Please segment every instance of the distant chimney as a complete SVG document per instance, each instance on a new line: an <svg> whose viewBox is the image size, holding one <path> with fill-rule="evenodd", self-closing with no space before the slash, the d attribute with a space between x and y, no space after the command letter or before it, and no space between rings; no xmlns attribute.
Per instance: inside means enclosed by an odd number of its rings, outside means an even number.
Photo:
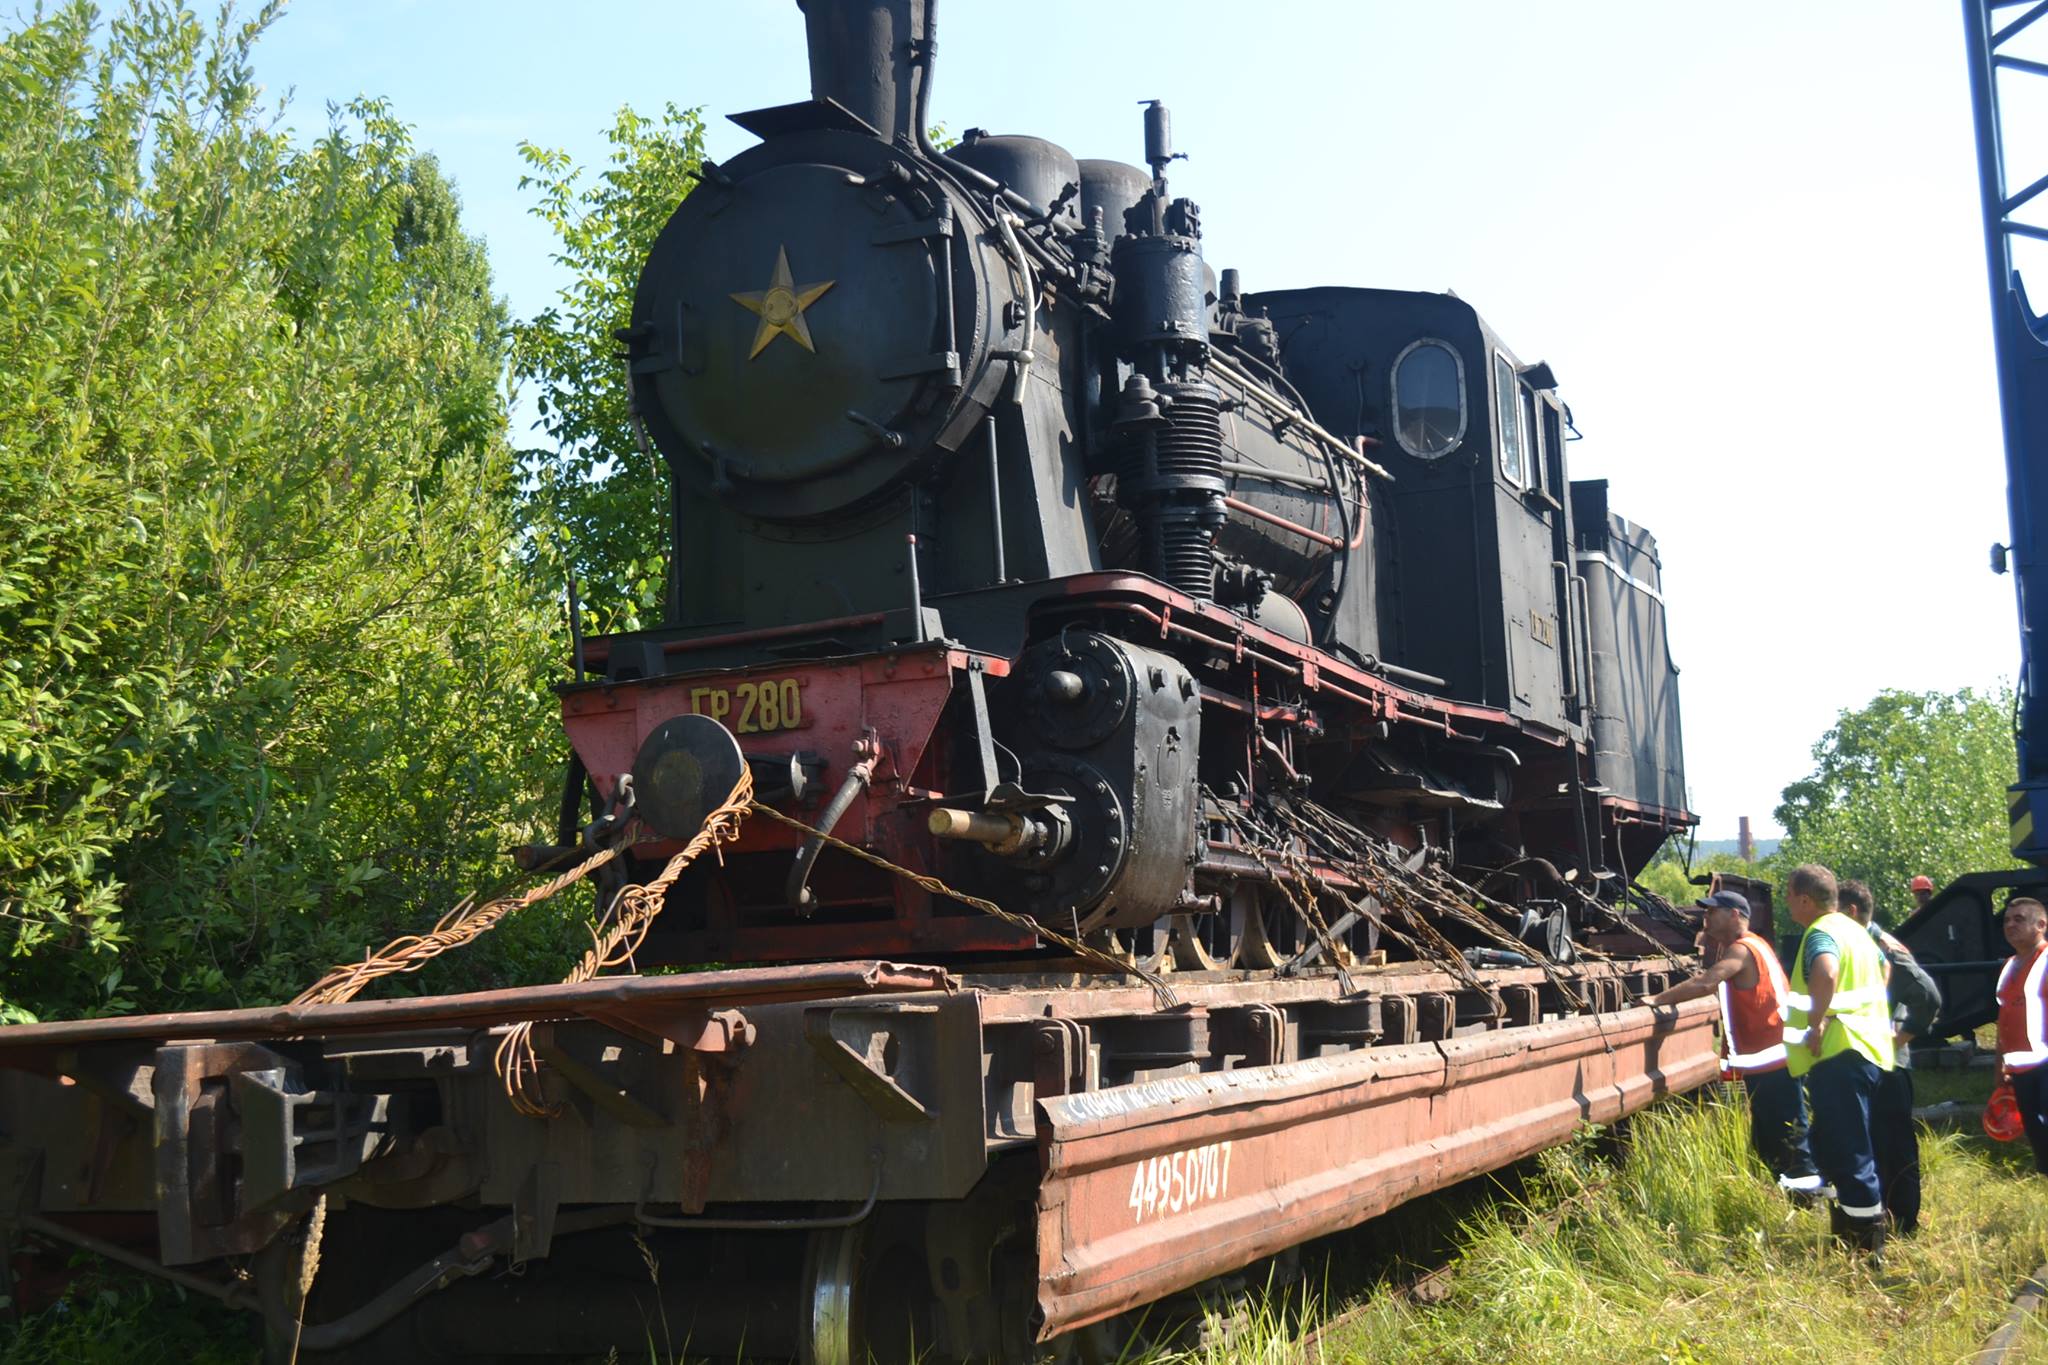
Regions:
<svg viewBox="0 0 2048 1365"><path fill-rule="evenodd" d="M1755 846L1749 816L1740 816L1737 840L1739 857L1746 863L1753 863L1755 859Z"/></svg>

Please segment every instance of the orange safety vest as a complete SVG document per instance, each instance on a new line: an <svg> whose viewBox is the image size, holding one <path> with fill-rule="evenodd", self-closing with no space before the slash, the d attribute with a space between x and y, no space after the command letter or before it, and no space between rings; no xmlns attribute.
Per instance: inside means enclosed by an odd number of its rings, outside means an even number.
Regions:
<svg viewBox="0 0 2048 1365"><path fill-rule="evenodd" d="M2007 961L1998 981L1997 1047L2006 1066L2013 1071L2025 1071L2048 1061L2048 1001L2044 1001L2044 985L2048 985L2048 946L2044 946L2023 962L2017 956Z"/></svg>
<svg viewBox="0 0 2048 1365"><path fill-rule="evenodd" d="M1756 983L1749 989L1731 989L1731 983L1722 982L1718 990L1724 1043L1723 1078L1770 1072L1787 1066L1787 1054L1784 1039L1789 983L1772 947L1757 934L1746 932L1730 948L1748 951L1756 966Z"/></svg>

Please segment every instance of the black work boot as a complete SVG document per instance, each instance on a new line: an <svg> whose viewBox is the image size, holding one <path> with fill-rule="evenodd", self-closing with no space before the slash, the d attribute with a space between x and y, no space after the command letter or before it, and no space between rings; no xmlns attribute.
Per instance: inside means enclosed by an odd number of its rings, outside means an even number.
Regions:
<svg viewBox="0 0 2048 1365"><path fill-rule="evenodd" d="M1846 1245L1853 1245L1851 1226L1853 1221L1844 1213L1838 1204L1831 1203L1829 1207L1830 1229L1834 1237Z"/></svg>
<svg viewBox="0 0 2048 1365"><path fill-rule="evenodd" d="M1887 1225L1885 1216L1880 1214L1872 1218L1846 1218L1845 1222L1849 1225L1851 1236L1847 1239L1854 1248L1868 1255L1875 1266L1883 1266L1883 1255L1887 1239Z"/></svg>

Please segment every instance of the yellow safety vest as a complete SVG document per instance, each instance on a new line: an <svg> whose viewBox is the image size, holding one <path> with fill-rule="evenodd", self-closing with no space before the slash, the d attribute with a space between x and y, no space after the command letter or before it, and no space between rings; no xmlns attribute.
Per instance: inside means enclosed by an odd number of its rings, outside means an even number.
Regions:
<svg viewBox="0 0 2048 1365"><path fill-rule="evenodd" d="M1785 1031L1788 1069L1793 1076L1806 1075L1817 1063L1852 1049L1887 1071L1894 1066L1893 1036L1882 955L1869 934L1856 920L1838 911L1820 916L1802 935L1795 963ZM1827 932L1837 942L1838 982L1830 1004L1820 1052L1817 1056L1804 1045L1811 1004L1806 981L1806 937L1817 931Z"/></svg>

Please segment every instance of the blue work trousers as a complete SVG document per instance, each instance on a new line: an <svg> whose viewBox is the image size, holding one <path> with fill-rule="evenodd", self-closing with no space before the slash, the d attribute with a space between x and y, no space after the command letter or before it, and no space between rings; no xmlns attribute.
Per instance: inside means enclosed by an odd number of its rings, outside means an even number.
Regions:
<svg viewBox="0 0 2048 1365"><path fill-rule="evenodd" d="M1817 1171L1808 1144L1808 1118L1803 1085L1782 1067L1772 1071L1743 1074L1742 1080L1750 1101L1752 1147L1775 1176L1796 1178L1813 1176Z"/></svg>
<svg viewBox="0 0 2048 1365"><path fill-rule="evenodd" d="M1821 1176L1835 1188L1842 1213L1850 1218L1869 1219L1883 1214L1883 1199L1876 1160L1871 1121L1882 1074L1877 1066L1855 1051L1846 1051L1816 1064L1805 1077L1812 1107L1810 1146Z"/></svg>

